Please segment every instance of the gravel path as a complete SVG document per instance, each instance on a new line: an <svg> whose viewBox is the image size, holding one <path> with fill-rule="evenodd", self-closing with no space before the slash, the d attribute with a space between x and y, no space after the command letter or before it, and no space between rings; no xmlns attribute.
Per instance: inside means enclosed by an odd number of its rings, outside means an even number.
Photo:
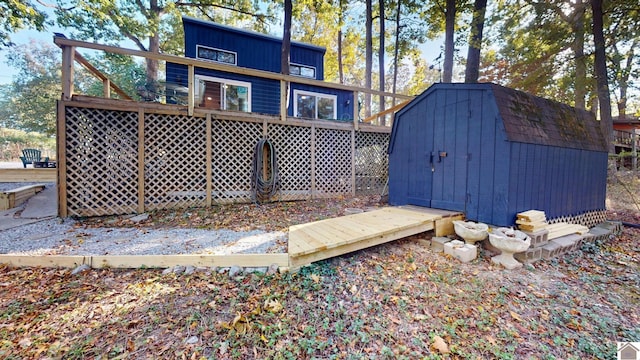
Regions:
<svg viewBox="0 0 640 360"><path fill-rule="evenodd" d="M265 232L256 230L245 232L226 230L177 229L155 230L132 228L87 228L80 226L72 220L66 220L61 224L58 219L51 219L0 231L0 254L33 255L133 255L208 254L219 255L241 253L286 253L286 234L282 232Z"/></svg>

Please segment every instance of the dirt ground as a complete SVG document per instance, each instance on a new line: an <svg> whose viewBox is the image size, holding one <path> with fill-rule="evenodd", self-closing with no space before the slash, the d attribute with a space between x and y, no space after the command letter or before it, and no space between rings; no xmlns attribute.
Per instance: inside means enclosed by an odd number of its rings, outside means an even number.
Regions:
<svg viewBox="0 0 640 360"><path fill-rule="evenodd" d="M427 249L420 235L318 263L294 273L270 275L250 274L231 278L226 274L206 268L191 274L163 274L161 269L118 270L102 269L71 275L70 270L30 268L15 269L0 265L0 357L7 359L308 359L468 359L593 359L616 358L616 341L640 341L640 230L626 226L621 235L606 242L584 245L582 249L565 256L511 271L492 265L487 251L468 265ZM119 217L84 220L82 226L97 227L123 226L178 227L284 230L290 225L341 215L346 207L381 207L379 196L262 205L241 205L152 213L149 221L138 225ZM620 172L610 178L607 203L610 219L640 224L640 212L636 204L640 196L640 183L636 174Z"/></svg>

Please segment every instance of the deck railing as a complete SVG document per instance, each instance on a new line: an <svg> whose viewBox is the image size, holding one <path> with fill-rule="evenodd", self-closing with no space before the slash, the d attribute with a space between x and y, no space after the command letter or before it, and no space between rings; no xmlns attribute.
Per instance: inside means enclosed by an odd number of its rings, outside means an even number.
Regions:
<svg viewBox="0 0 640 360"><path fill-rule="evenodd" d="M128 94L107 76L101 72L76 50L83 49L90 51L102 51L108 53L136 57L143 59L152 59L160 62L159 71L160 75L171 75L166 73L167 63L182 65L188 68L186 86L180 86L181 98L186 100L187 113L191 116L198 107L196 103L196 69L205 69L279 82L279 115L282 121L287 119L289 84L308 85L321 88L352 92L356 102L353 106L353 114L349 117L356 129L363 122L378 124L391 125L393 114L414 97L406 95L396 94L353 86L328 82L288 75L246 68L203 60L152 52L136 50L69 39L61 36L55 36L53 42L62 49L62 100L70 100L74 94L78 94L75 88L74 63L77 62L103 83L103 96L109 99L112 95L112 91L121 99L133 99L135 94ZM364 98L364 93L384 97L387 109L370 116L364 116L364 112L357 99ZM165 83L164 89L165 99L158 97L157 101L166 102L166 94L175 90L176 86L165 79L159 79ZM381 109L380 104L376 106Z"/></svg>

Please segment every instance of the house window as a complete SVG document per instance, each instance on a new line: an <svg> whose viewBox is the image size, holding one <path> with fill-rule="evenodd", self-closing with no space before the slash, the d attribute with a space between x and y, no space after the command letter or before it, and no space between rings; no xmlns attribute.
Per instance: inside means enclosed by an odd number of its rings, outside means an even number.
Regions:
<svg viewBox="0 0 640 360"><path fill-rule="evenodd" d="M315 79L316 77L316 71L315 67L308 66L297 64L293 64L293 63L289 65L289 71L290 75L300 76L303 77L311 78Z"/></svg>
<svg viewBox="0 0 640 360"><path fill-rule="evenodd" d="M325 94L304 91L294 90L294 116L299 117L317 119L337 119L337 109L336 105L338 96Z"/></svg>
<svg viewBox="0 0 640 360"><path fill-rule="evenodd" d="M198 75L194 77L196 81L195 95L197 103L200 107L210 109L230 110L234 111L251 112L251 83Z"/></svg>
<svg viewBox="0 0 640 360"><path fill-rule="evenodd" d="M233 52L198 45L196 46L197 54L196 54L197 58L202 59L209 60L232 65L237 65L237 53Z"/></svg>

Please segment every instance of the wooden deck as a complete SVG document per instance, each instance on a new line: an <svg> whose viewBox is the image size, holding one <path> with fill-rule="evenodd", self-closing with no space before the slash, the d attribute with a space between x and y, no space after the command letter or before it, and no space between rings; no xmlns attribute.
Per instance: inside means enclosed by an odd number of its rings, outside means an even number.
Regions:
<svg viewBox="0 0 640 360"><path fill-rule="evenodd" d="M289 227L289 236L288 247L290 266L294 268L307 265L313 262L374 246L427 231L434 230L436 236L442 236L453 233L452 221L464 218L462 213L415 207L389 207L382 209L304 224Z"/></svg>
<svg viewBox="0 0 640 360"><path fill-rule="evenodd" d="M12 168L10 169L0 169L0 182L57 182L57 168Z"/></svg>

